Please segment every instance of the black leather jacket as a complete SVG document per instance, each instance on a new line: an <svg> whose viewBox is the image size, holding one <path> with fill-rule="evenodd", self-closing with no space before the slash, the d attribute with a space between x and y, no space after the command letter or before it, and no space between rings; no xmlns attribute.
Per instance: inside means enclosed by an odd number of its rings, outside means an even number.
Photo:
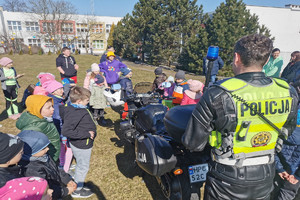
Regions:
<svg viewBox="0 0 300 200"><path fill-rule="evenodd" d="M182 138L182 142L189 150L194 151L202 151L205 147L208 142L209 134L210 136L211 131L216 130L226 132L235 132L237 123L237 118L234 101L230 95L226 91L215 85L212 85L204 94L192 114L192 116L188 124L185 132ZM272 82L271 78L265 76L264 72L249 72L247 73L240 74L234 77L256 85L266 85ZM290 135L294 129L296 125L298 99L298 95L294 87L290 87L290 94L293 99L292 104L291 112L288 117L284 127L288 129ZM216 84L220 84L223 80L216 83Z"/></svg>

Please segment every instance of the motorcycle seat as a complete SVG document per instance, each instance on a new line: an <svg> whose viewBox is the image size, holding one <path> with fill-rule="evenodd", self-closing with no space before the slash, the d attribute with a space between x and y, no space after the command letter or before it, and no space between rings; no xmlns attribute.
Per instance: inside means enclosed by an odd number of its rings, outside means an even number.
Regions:
<svg viewBox="0 0 300 200"><path fill-rule="evenodd" d="M190 118L191 118L193 110L194 110L196 105L195 104L193 105L176 106L172 108L166 113L166 114L164 118L164 124L167 132L176 142L181 143L181 138L184 133Z"/></svg>

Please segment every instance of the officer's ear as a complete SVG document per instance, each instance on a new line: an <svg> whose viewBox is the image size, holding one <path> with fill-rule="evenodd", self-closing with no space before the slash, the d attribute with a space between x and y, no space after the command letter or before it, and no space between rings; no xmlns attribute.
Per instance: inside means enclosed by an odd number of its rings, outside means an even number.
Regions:
<svg viewBox="0 0 300 200"><path fill-rule="evenodd" d="M241 57L236 51L234 54L234 57L233 64L238 67L239 66L241 66L242 62Z"/></svg>

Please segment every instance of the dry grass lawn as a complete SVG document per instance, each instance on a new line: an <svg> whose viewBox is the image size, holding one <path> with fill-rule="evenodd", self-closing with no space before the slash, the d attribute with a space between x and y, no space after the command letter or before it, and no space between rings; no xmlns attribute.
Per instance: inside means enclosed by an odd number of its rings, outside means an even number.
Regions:
<svg viewBox="0 0 300 200"><path fill-rule="evenodd" d="M138 168L134 162L134 150L132 146L126 143L119 130L120 119L118 114L107 107L105 117L110 120L107 127L98 126L98 135L95 141L92 156L90 170L86 180L93 185L96 194L89 199L125 200L130 200L134 199L141 200L145 200L152 199L161 200L165 199L161 193L155 179ZM61 80L55 65L55 60L58 55L5 55L13 60L17 73L25 73L26 75L18 80L21 86L19 90L18 102L22 100L23 93L27 86L32 83L34 84L38 81L36 77L39 72L48 72L52 73L56 76L56 80ZM155 77L153 72L155 68L148 66L134 64L130 62L125 62L133 71L133 84L143 81L148 81L152 82ZM79 66L78 81L78 85L82 87L85 76L85 71L89 68L92 63L99 63L100 56L82 55L77 55L75 58ZM6 117L4 94L0 99L0 108L2 112L0 115L0 124L4 126L0 127L0 131L7 133L16 134L20 132L15 126L15 121ZM187 75L187 78L198 79L204 81L203 77ZM163 70L168 75L175 75L175 72ZM71 196L65 199L72 199ZM3 54L0 58L4 56Z"/></svg>

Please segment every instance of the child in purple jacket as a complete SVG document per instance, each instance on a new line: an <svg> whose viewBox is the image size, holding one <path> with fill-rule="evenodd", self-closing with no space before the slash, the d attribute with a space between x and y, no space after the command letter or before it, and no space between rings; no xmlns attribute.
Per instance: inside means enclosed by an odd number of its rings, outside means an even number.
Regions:
<svg viewBox="0 0 300 200"><path fill-rule="evenodd" d="M127 66L123 63L119 61L114 59L115 58L115 54L112 52L108 52L107 54L107 58L108 60L99 64L100 70L104 75L108 84L111 85L116 83L119 81L120 69L123 68L127 68Z"/></svg>

